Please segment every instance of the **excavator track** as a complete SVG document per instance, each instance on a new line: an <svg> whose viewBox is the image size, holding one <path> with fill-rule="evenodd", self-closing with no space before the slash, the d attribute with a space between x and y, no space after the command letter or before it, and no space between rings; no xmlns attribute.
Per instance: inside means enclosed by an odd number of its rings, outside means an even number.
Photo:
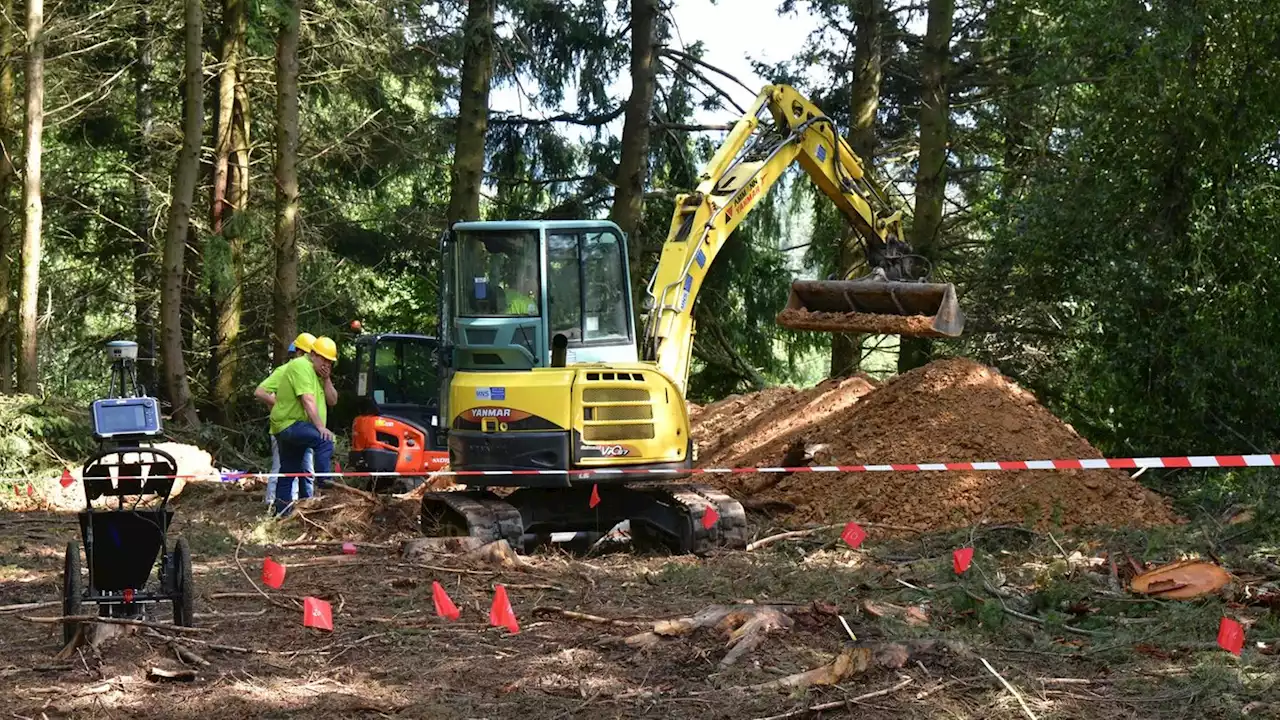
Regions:
<svg viewBox="0 0 1280 720"><path fill-rule="evenodd" d="M478 538L486 543L504 539L515 549L522 549L523 523L519 509L489 492L483 491L428 492L422 497L421 516L421 530L425 536L470 536Z"/></svg>
<svg viewBox="0 0 1280 720"><path fill-rule="evenodd" d="M710 485L680 484L647 488L645 492L664 505L681 508L687 517L688 534L682 533L680 540L673 544L669 542L664 543L677 552L697 554L704 554L718 548L731 549L745 549L747 542L747 530L745 510L739 502ZM633 522L632 527L633 536L644 542L661 541L644 525ZM703 527L703 519L708 508L714 508L718 516L717 521L709 528Z"/></svg>
<svg viewBox="0 0 1280 720"><path fill-rule="evenodd" d="M488 491L427 492L422 498L421 529L426 536L472 536L486 543L504 539L517 551L523 551L526 529L535 534L565 530L578 531L590 528L600 531L624 520L630 520L633 539L641 545L661 545L677 553L704 554L716 549L745 549L748 537L745 510L740 503L712 486L696 484L630 486L607 494L607 501L592 510L588 505L585 488L560 490L532 489L521 490L504 499ZM703 521L710 508L719 516L710 527L704 527ZM536 519L533 527L526 528L524 516ZM581 508L582 517L570 508Z"/></svg>

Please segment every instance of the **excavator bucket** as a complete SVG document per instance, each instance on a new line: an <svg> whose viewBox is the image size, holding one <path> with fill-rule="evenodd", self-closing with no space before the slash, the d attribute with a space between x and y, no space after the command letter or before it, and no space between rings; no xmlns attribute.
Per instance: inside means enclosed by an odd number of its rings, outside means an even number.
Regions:
<svg viewBox="0 0 1280 720"><path fill-rule="evenodd" d="M791 329L824 332L874 334L893 334L917 337L956 337L962 334L965 319L957 301L954 286L950 284L857 279L859 280L793 281L787 306L777 317L777 324Z"/></svg>

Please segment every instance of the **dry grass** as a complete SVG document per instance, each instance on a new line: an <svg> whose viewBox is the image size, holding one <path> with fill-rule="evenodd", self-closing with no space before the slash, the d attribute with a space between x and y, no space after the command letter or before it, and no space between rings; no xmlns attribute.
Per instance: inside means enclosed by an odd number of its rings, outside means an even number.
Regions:
<svg viewBox="0 0 1280 720"><path fill-rule="evenodd" d="M763 718L897 687L856 704L858 717L1027 717L1020 703L981 662L987 659L1037 717L1233 717L1279 696L1276 657L1249 646L1241 659L1211 647L1222 612L1251 622L1249 640L1280 636L1280 622L1262 606L1226 609L1221 598L1191 602L1141 602L1110 587L1109 575L1087 561L1107 550L1128 552L1139 560L1168 561L1201 541L1182 528L1172 534L1045 536L1015 528L889 541L872 536L858 552L843 547L832 530L752 552L698 558L613 554L581 558L549 550L520 570L453 572L451 558L438 559L435 570L401 561L396 541L415 535L412 503L376 505L351 494L332 492L303 510L309 521L268 522L259 495L223 485L195 483L176 501L180 533L193 541L203 642L256 651L236 652L190 644L210 665L195 667L195 682L148 681L151 666L182 667L171 646L145 634L127 636L58 664L57 626L22 622L17 614L55 615L56 608L0 614L0 696L15 717L97 716L186 718L271 716L504 718L639 717ZM825 611L794 614L795 623L725 669L725 635L708 628L637 651L621 641L637 629L532 611L550 605L617 620L687 616L710 605L747 602L820 606ZM61 581L61 547L79 535L72 515L0 514L0 604L57 600ZM912 661L900 669L871 669L836 686L787 691L742 689L829 664L853 643L837 615L844 618L860 644L904 643L912 647ZM335 609L333 634L304 628L291 597L325 597ZM486 626L494 584L507 586L522 630L516 635ZM270 604L252 587L267 552L288 566L286 584ZM1267 556L1243 550L1223 556L1229 567L1250 567L1236 587L1267 588ZM867 601L922 608L928 625L867 613ZM453 624L434 616L431 581L439 579L463 614ZM974 569L958 580L950 568L950 549L964 543L976 546ZM355 540L358 554L345 556L332 541Z"/></svg>

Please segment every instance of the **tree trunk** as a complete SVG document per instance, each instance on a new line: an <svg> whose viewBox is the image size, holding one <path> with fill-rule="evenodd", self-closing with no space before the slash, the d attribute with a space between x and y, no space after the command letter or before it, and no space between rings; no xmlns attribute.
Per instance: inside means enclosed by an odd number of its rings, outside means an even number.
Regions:
<svg viewBox="0 0 1280 720"><path fill-rule="evenodd" d="M156 338L154 312L154 259L151 229L152 223L152 209L147 172L151 166L151 145L154 131L152 85L154 66L153 36L148 6L144 3L139 5L136 30L135 101L135 118L138 125L138 135L134 138L133 159L133 186L135 209L132 268L133 284L135 338L139 348L139 356L153 359L148 363L140 363L140 380L149 392L160 392L156 379Z"/></svg>
<svg viewBox="0 0 1280 720"><path fill-rule="evenodd" d="M921 105L919 113L920 137L913 220L909 240L915 252L933 261L943 214L948 146L949 107L947 81L954 11L954 0L929 0L927 26L922 48L922 72ZM927 364L932 356L932 343L929 339L903 337L901 341L898 368L902 372Z"/></svg>
<svg viewBox="0 0 1280 720"><path fill-rule="evenodd" d="M242 222L238 216L244 207L247 178L240 163L248 161L240 156L247 151L247 140L243 120L247 116L240 104L245 94L240 87L242 79L241 57L248 25L243 0L224 0L221 57L222 66L219 83L211 199L211 227L215 235L221 234L229 249L226 259L231 263L229 268L210 268L210 291L214 322L214 335L210 353L210 384L212 391L212 408L222 420L231 412L235 394L236 365L235 346L239 333L241 318L241 285L243 270L243 253ZM236 165L232 169L233 153Z"/></svg>
<svg viewBox="0 0 1280 720"><path fill-rule="evenodd" d="M626 106L618 172L610 218L627 235L632 289L637 308L641 307L640 295L644 290L647 274L643 240L640 233L649 156L650 121L656 84L656 29L659 10L657 0L631 0L631 55L630 64L632 90Z"/></svg>
<svg viewBox="0 0 1280 720"><path fill-rule="evenodd" d="M190 226L190 216L199 170L199 162L203 125L203 109L201 51L202 17L200 0L185 0L185 76L183 144L174 172L173 193L168 222L163 257L164 273L161 304L162 346L164 370L174 417L180 423L194 427L199 424L186 373L182 339L181 320L185 244Z"/></svg>
<svg viewBox="0 0 1280 720"><path fill-rule="evenodd" d="M446 219L449 227L460 221L478 219L480 192L483 177L489 96L493 64L494 0L469 0L464 36L465 47L461 77L460 94L449 204Z"/></svg>
<svg viewBox="0 0 1280 720"><path fill-rule="evenodd" d="M274 319L273 326L274 360L277 365L288 360L287 346L297 333L297 316L299 261L297 246L297 223L300 206L297 170L298 129L299 125L298 52L300 21L298 0L285 0L286 16L278 32L276 62L277 104L276 112L277 138L275 177L277 214L275 232L276 273L274 288Z"/></svg>
<svg viewBox="0 0 1280 720"><path fill-rule="evenodd" d="M6 61L14 52L17 29L13 22L13 0L3 0L3 15L0 19L0 57L7 59L0 66L0 216L0 308L0 393L8 394L13 392L13 360L12 349L13 331L10 276L12 272L13 242L13 207L11 197L15 179L12 156L19 146L11 112L15 99L15 81L12 63Z"/></svg>
<svg viewBox="0 0 1280 720"><path fill-rule="evenodd" d="M853 85L851 91L851 124L849 141L854 152L858 155L866 169L870 171L876 152L876 135L875 126L882 76L882 32L883 0L856 0L854 7L854 18L856 26ZM862 336L855 334L835 334L832 342L831 377L846 377L857 373L860 367ZM862 253L857 234L851 231L843 240L839 250L837 267L841 273L846 273L862 259Z"/></svg>
<svg viewBox="0 0 1280 720"><path fill-rule="evenodd" d="M26 17L27 39L25 69L26 98L25 129L25 160L23 198L24 216L19 307L20 319L20 349L17 377L19 391L37 395L39 379L37 356L37 322L40 262L42 257L41 236L42 212L41 178L44 90L43 74L44 70L43 0L26 0Z"/></svg>

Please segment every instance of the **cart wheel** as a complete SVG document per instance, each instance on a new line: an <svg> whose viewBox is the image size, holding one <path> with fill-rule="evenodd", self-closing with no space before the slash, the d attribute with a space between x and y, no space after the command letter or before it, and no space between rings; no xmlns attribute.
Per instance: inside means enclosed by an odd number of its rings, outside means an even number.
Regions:
<svg viewBox="0 0 1280 720"><path fill-rule="evenodd" d="M66 548L64 564L64 580L62 610L64 616L75 616L80 614L81 610L83 585L81 575L80 548L79 543L75 541L69 541ZM63 623L63 646L69 643L75 638L78 623Z"/></svg>
<svg viewBox="0 0 1280 720"><path fill-rule="evenodd" d="M194 592L190 551L184 537L176 541L174 548L177 575L174 579L175 588L177 596L174 600L173 612L175 625L190 627L194 627L194 611L193 606Z"/></svg>

